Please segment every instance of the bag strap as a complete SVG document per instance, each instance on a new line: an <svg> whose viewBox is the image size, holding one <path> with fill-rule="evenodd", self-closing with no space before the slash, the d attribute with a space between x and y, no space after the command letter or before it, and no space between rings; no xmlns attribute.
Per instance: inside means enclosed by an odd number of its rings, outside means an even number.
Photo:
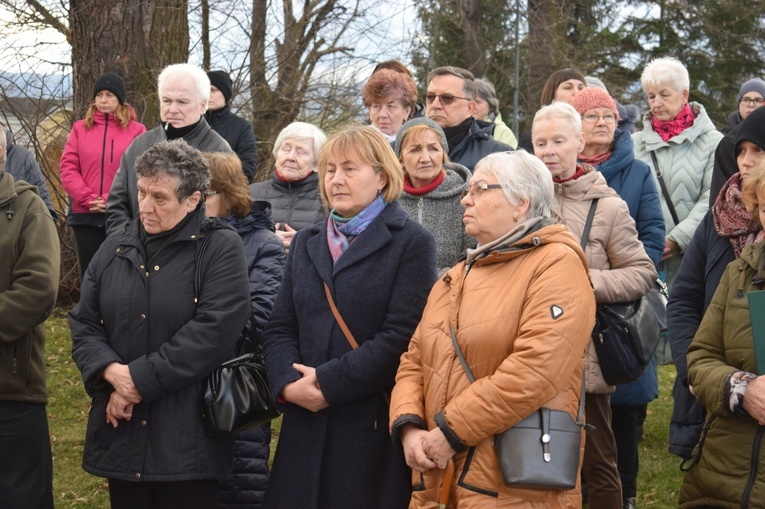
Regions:
<svg viewBox="0 0 765 509"><path fill-rule="evenodd" d="M325 281L324 286L325 292L329 305L336 320L346 338L348 342L354 350L360 347L359 346L341 315L340 314L331 295L331 293Z"/></svg>
<svg viewBox="0 0 765 509"><path fill-rule="evenodd" d="M454 329L450 327L451 340L458 358L467 376L471 383L475 383L475 377L470 369L458 343ZM583 372L582 377L582 384L581 393L577 417L576 421L578 425L587 428L583 421L585 402L585 375Z"/></svg>
<svg viewBox="0 0 765 509"><path fill-rule="evenodd" d="M600 198L596 198L591 201L591 203L580 242L583 251L585 251L590 232L598 202Z"/></svg>
<svg viewBox="0 0 765 509"><path fill-rule="evenodd" d="M680 222L665 182L663 178L663 173L658 164L657 158L654 151L650 152L656 176L659 182L662 192L662 194L669 209L672 218L676 226Z"/></svg>

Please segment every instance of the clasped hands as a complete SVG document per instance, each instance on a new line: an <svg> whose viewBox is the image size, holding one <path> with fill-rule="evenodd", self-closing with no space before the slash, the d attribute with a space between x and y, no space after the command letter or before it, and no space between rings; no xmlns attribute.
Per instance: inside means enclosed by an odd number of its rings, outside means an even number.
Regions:
<svg viewBox="0 0 765 509"><path fill-rule="evenodd" d="M437 427L429 431L421 429L411 424L406 424L402 430L401 438L407 465L414 470L423 473L435 468L442 470L446 468L447 463L456 453L449 444L440 428Z"/></svg>
<svg viewBox="0 0 765 509"><path fill-rule="evenodd" d="M296 363L291 366L302 375L301 378L284 386L281 395L287 401L313 412L317 412L330 406L323 395L316 376L315 368Z"/></svg>
<svg viewBox="0 0 765 509"><path fill-rule="evenodd" d="M114 427L117 427L119 419L124 419L129 421L132 417L132 413L134 405L141 402L142 398L133 382L129 369L127 365L114 362L108 365L102 375L105 380L111 384L114 389L110 396L110 400L106 408L106 421Z"/></svg>

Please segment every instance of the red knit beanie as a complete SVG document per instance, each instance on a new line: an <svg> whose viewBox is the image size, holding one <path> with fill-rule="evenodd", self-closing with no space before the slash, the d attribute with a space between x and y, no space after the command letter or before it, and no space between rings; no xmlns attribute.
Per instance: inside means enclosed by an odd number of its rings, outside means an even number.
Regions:
<svg viewBox="0 0 765 509"><path fill-rule="evenodd" d="M610 110L615 114L617 121L620 119L615 100L606 91L599 88L591 87L586 87L573 98L570 104L575 108L580 115L584 115L589 110L597 108L605 108Z"/></svg>

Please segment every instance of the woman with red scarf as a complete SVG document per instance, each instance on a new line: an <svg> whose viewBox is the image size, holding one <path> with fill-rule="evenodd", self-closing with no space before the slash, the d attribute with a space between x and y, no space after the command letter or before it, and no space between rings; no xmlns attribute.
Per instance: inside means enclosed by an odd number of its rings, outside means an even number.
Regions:
<svg viewBox="0 0 765 509"><path fill-rule="evenodd" d="M652 169L659 185L666 228L666 237L664 250L659 268L660 274L670 286L683 254L708 207L715 148L723 136L718 132L701 104L689 101L689 74L684 65L676 59L669 57L652 60L645 68L641 77L641 84L650 108L643 118L644 129L633 136L636 158L646 162Z"/></svg>
<svg viewBox="0 0 765 509"><path fill-rule="evenodd" d="M437 265L440 273L456 264L465 253L467 248L475 246L475 241L465 233L462 220L464 210L460 203L462 191L466 189L471 173L466 167L449 161L448 154L449 149L446 137L441 127L433 121L423 116L405 123L397 133L394 149L404 170L404 188L400 203L413 219L427 228L436 237Z"/></svg>

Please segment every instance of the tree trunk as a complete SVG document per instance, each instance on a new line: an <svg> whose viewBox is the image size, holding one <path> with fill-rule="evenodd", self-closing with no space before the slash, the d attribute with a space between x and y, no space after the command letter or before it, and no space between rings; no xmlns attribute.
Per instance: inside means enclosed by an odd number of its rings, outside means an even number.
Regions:
<svg viewBox="0 0 765 509"><path fill-rule="evenodd" d="M484 29L482 18L481 0L460 0L460 6L462 21L462 27L464 35L464 52L467 69L474 73L478 77L485 77L487 68L486 54L483 35Z"/></svg>
<svg viewBox="0 0 765 509"><path fill-rule="evenodd" d="M103 72L116 72L124 78L127 86L127 101L135 108L138 118L150 128L159 121L157 90L157 75L167 64L187 62L189 51L189 36L187 0L70 0L70 41L72 48L74 110L77 118L82 118L93 97L93 83Z"/></svg>

